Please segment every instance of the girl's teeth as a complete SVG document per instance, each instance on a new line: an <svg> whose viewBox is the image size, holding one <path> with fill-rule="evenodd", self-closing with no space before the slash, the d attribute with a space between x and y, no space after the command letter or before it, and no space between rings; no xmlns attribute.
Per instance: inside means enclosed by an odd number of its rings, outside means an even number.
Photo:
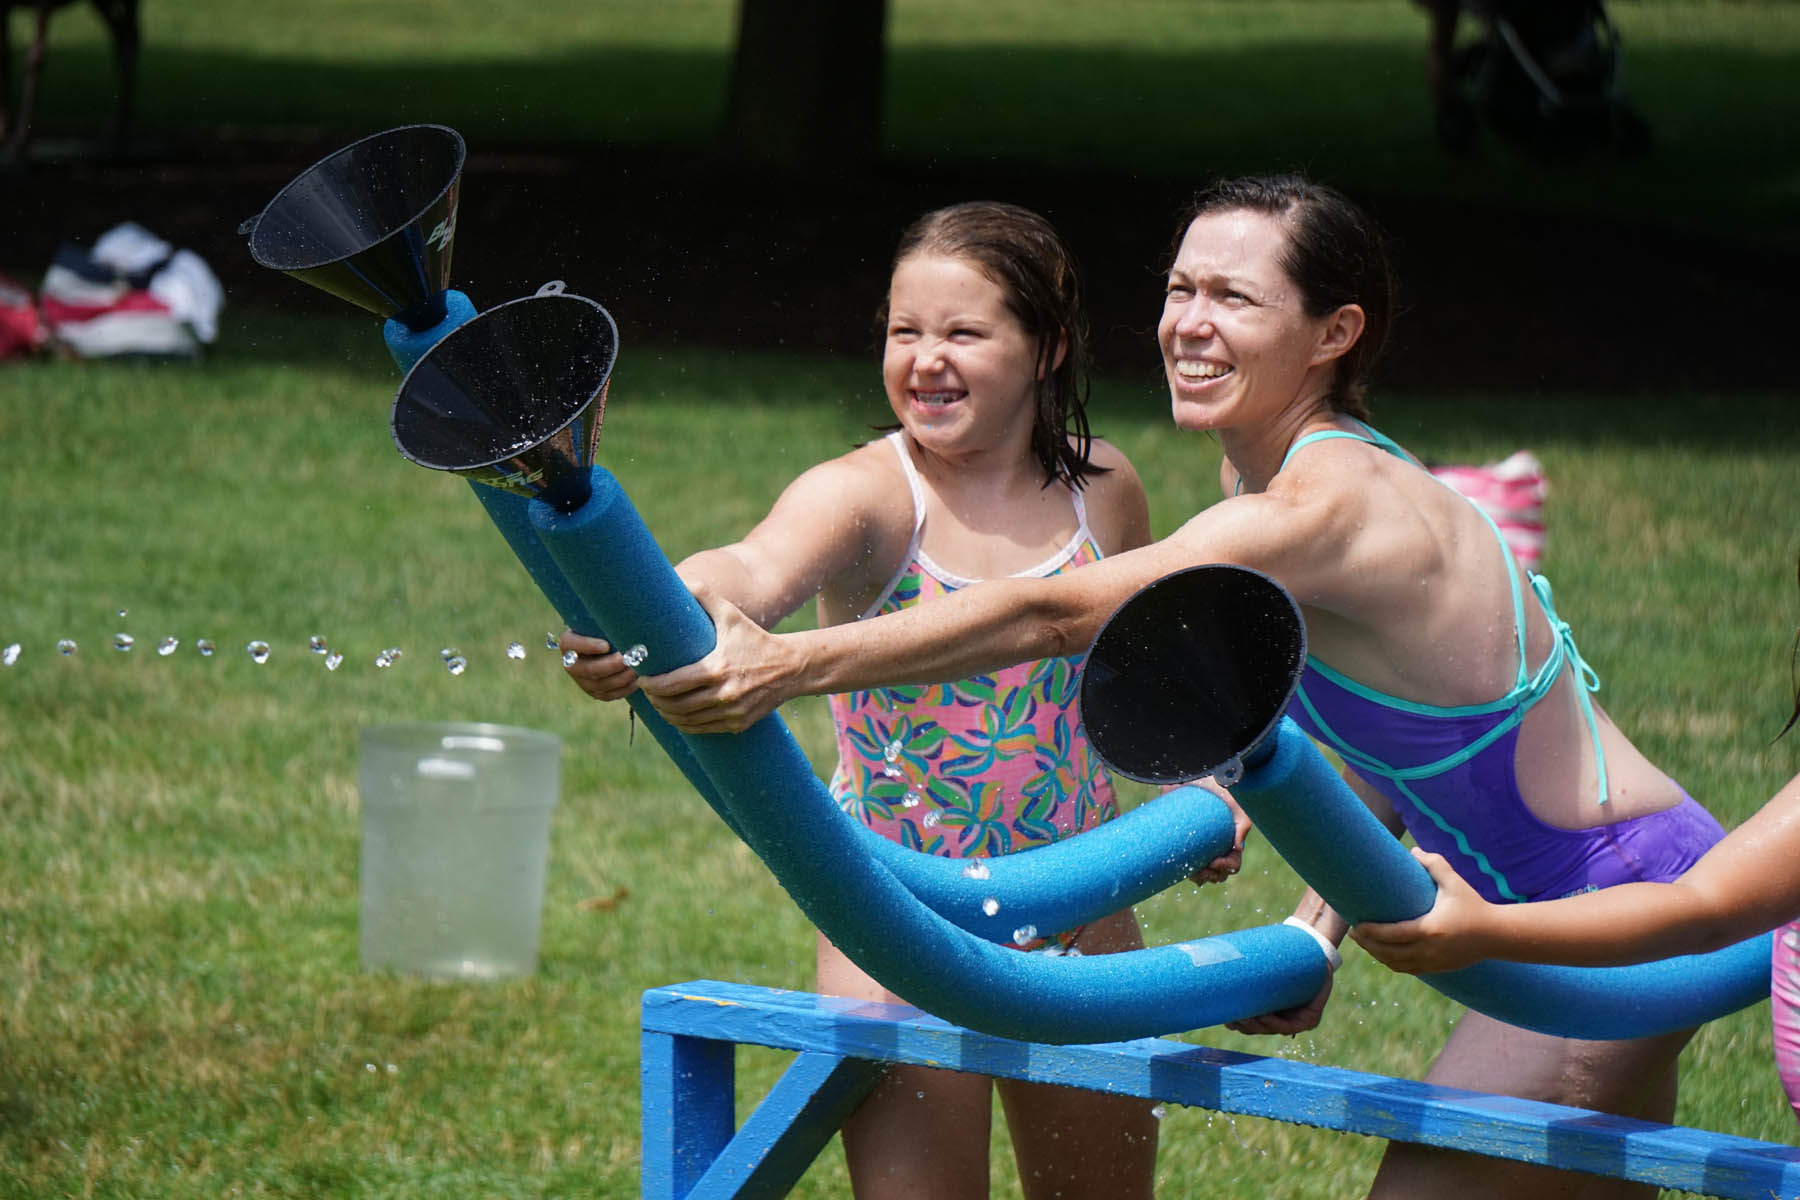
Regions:
<svg viewBox="0 0 1800 1200"><path fill-rule="evenodd" d="M1221 364L1197 362L1179 359L1176 363L1176 372L1184 378L1193 379L1208 379L1220 377L1230 372L1232 368Z"/></svg>

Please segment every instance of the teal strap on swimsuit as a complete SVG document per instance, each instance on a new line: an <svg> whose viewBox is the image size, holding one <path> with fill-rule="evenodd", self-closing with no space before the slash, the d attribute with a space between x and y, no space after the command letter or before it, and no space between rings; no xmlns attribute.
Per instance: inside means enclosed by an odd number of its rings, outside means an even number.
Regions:
<svg viewBox="0 0 1800 1200"><path fill-rule="evenodd" d="M1544 575L1532 573L1529 579L1555 636L1556 644L1532 685L1532 692L1523 707L1528 708L1547 692L1557 676L1552 666L1565 657L1578 675L1577 696L1593 742L1598 779L1598 801L1602 806L1609 801L1609 789L1606 763L1596 714L1591 695L1599 691L1601 683L1596 671L1584 659L1576 646L1570 625L1559 617L1554 607L1550 582ZM1489 522L1498 537L1498 529L1489 516Z"/></svg>
<svg viewBox="0 0 1800 1200"><path fill-rule="evenodd" d="M1407 461L1417 461L1397 443L1366 424L1358 421L1364 433L1336 429L1320 431L1305 435L1294 442L1284 456L1280 469L1284 469L1295 453L1309 445L1322 441L1344 439L1354 440L1373 445Z"/></svg>
<svg viewBox="0 0 1800 1200"><path fill-rule="evenodd" d="M1284 469L1299 450L1320 441L1347 439L1373 445L1407 461L1417 463L1415 459L1398 444L1365 423L1358 421L1364 433L1333 429L1320 431L1305 435L1298 439L1289 447L1277 471ZM1243 480L1240 472L1234 488L1234 496L1241 494Z"/></svg>
<svg viewBox="0 0 1800 1200"><path fill-rule="evenodd" d="M1551 652L1535 674L1528 677L1525 616L1519 568L1492 516L1470 500L1502 547L1512 593L1519 667L1515 686L1506 694L1482 708L1512 711L1483 736L1451 754L1433 762L1409 768L1395 768L1333 736L1334 749L1355 767L1403 784L1407 781L1435 777L1466 763L1523 721L1525 714L1551 690L1566 660L1579 675L1578 698L1594 747L1598 781L1598 804L1605 805L1609 798L1608 777L1598 722L1591 697L1601 686L1596 672L1579 654L1570 625L1555 612L1550 583L1544 576L1529 572L1530 583L1554 635ZM1336 429L1313 432L1296 440L1285 453L1280 469L1284 469L1299 450L1319 441L1349 439L1372 445L1413 463L1418 461L1387 436L1359 421L1362 433ZM1449 712L1443 707L1393 697L1362 684L1308 655L1308 665L1340 686L1376 704L1427 715ZM1425 814L1443 823L1429 807L1419 803ZM1328 728L1317 713L1309 713L1322 729ZM1303 691L1297 697L1310 708Z"/></svg>

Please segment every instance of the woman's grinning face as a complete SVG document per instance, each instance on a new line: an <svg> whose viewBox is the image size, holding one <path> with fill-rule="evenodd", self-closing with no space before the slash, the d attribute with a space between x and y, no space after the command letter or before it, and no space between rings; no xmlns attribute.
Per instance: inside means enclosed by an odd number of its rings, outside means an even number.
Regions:
<svg viewBox="0 0 1800 1200"><path fill-rule="evenodd" d="M1326 319L1307 316L1301 294L1280 263L1288 238L1282 219L1259 212L1237 210L1202 214L1188 227L1169 273L1158 333L1175 423L1185 429L1212 430L1252 422L1282 410L1306 388L1308 371L1318 363Z"/></svg>

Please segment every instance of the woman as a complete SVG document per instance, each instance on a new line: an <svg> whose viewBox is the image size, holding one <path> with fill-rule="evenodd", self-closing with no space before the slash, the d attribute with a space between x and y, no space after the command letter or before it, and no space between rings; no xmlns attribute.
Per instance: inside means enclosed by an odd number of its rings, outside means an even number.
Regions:
<svg viewBox="0 0 1800 1200"><path fill-rule="evenodd" d="M1363 422L1367 375L1384 343L1393 309L1392 282L1379 236L1365 215L1334 191L1290 177L1222 182L1200 195L1171 264L1158 331L1176 426L1218 436L1225 498L1164 540L1056 579L985 582L935 609L774 638L698 587L719 629L719 646L706 660L643 682L660 711L688 731L738 731L791 696L951 678L1042 655L1080 653L1119 604L1151 580L1194 564L1227 561L1267 572L1300 602L1311 651L1296 715L1345 754L1348 782L1391 827L1450 857L1463 878L1506 899L1535 899L1627 881L1674 879L1723 833L1589 701L1586 670L1540 581L1527 581L1487 518ZM1429 1071L1429 1081L1666 1120L1673 1116L1676 1056L1692 1031L1627 1042L1583 1042L1526 1032L1468 1012ZM1620 1184L1412 1145L1391 1145L1375 1182L1374 1195L1617 1195ZM1246 1031L1292 1033L1316 1025L1330 987L1305 1008L1240 1024ZM1296 914L1337 942L1345 923L1310 892Z"/></svg>

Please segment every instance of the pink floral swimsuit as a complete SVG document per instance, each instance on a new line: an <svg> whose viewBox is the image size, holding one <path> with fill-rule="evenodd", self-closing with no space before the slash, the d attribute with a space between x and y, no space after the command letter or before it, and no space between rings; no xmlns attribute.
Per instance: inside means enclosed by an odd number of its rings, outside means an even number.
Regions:
<svg viewBox="0 0 1800 1200"><path fill-rule="evenodd" d="M1076 707L1081 661L1079 656L1033 661L951 684L886 688L831 695L829 702L837 733L838 761L829 789L841 807L887 837L911 848L948 857L995 856L1053 842L1118 815L1113 787L1080 725ZM914 530L904 564L864 617L910 608L975 582L937 567L920 546L925 509L922 484L899 431L888 436L899 456L913 494ZM1091 537L1080 491L1070 490L1079 528L1057 555L1016 575L1042 578L1091 563L1103 556Z"/></svg>

